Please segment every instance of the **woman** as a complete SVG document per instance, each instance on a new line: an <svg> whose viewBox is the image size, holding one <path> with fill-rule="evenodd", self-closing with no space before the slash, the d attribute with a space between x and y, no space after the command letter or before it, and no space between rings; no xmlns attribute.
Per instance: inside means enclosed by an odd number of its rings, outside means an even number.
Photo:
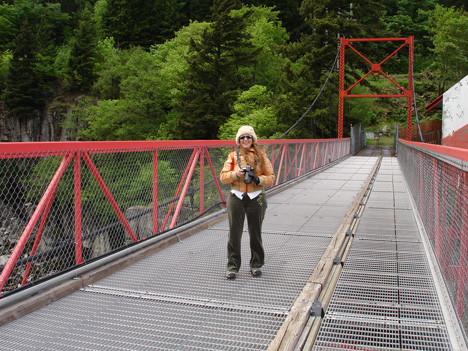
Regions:
<svg viewBox="0 0 468 351"><path fill-rule="evenodd" d="M248 229L250 238L251 257L250 264L250 271L253 276L258 276L262 274L261 268L264 263L264 252L261 235L262 225L267 205L264 187L273 184L275 177L271 163L264 152L260 150L254 130L250 125L240 127L236 136L236 142L239 147L236 151L229 154L220 175L220 179L223 184L231 184L231 191L227 199L227 207L229 222L229 235L227 249L227 256L228 260L226 277L233 280L239 271L241 264L241 241L245 217L247 216Z"/></svg>

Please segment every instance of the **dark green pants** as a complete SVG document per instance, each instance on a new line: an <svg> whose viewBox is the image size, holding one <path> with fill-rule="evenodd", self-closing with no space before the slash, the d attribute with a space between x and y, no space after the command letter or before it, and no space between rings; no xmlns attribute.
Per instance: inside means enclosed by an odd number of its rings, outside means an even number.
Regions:
<svg viewBox="0 0 468 351"><path fill-rule="evenodd" d="M241 265L241 242L245 217L247 217L248 228L250 239L251 258L250 263L250 268L259 268L263 266L264 262L264 252L261 235L262 229L262 224L267 207L266 195L263 192L257 197L251 200L246 194L242 200L232 194L228 194L227 207L229 222L229 235L227 249L227 255L228 261L226 270L238 272Z"/></svg>

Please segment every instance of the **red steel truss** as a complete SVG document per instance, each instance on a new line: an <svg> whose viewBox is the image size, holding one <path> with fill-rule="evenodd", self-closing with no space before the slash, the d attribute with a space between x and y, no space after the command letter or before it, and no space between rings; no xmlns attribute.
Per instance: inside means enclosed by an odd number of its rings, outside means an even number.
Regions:
<svg viewBox="0 0 468 351"><path fill-rule="evenodd" d="M32 204L34 209L23 227L19 227L20 231L11 234L15 242L13 249L5 251L0 246L0 255L7 256L8 260L0 275L0 292L4 289L8 281L14 281L9 286L23 286L29 281L47 277L47 272L38 277L30 277L36 257L41 256L40 247L48 228L54 201L59 195L72 205L69 213L62 212L63 218L71 219L63 227L74 234L73 251L63 253L74 256L72 265L83 265L85 260L83 253L85 225L83 221L83 198L87 196L82 189L85 171L93 177L86 182L93 181L114 213L130 242L137 242L184 224L180 214L184 201L191 196L199 201L198 208L191 216L204 214L207 201L213 202L213 194L206 194L207 178L214 183L218 200L225 207L223 191L218 179L219 173L228 153L235 148L235 142L227 140L215 141L201 141L187 140L181 141L66 142L16 143L0 143L0 165L2 170L16 172L11 178L5 178L0 191L5 191L4 195L12 194L17 185L15 179L25 179L33 176L29 171L37 166L39 160L59 159L57 166L51 169L51 173L33 173L45 181L44 190ZM349 154L349 139L306 140L263 140L259 141L271 159L276 176L275 186L304 175L312 170L339 159ZM104 160L108 161L106 169L118 171L119 165L113 161L113 156L132 156L126 158L127 162L140 166L144 161L152 173L145 187L145 193L150 195L149 205L152 218L152 232L141 237L135 232L125 214L128 205L121 205L128 189L124 186L119 192L111 182L117 180L109 177L115 173L104 175ZM166 184L160 179L161 169L167 168L160 154L169 152L174 167L173 182ZM159 192L169 194L172 198L162 221L158 221L158 211L163 211ZM73 181L70 192L63 194L64 175L69 167L72 172ZM124 184L130 184L136 174L114 172L123 178L117 179ZM15 282L11 272L19 272L21 279ZM199 184L196 195L192 195L194 184ZM61 271L70 267L63 266L53 270ZM182 153L191 157L183 160ZM29 186L27 180L23 186ZM62 250L59 246L54 251ZM192 186L192 194L188 192ZM49 257L42 252L43 257Z"/></svg>
<svg viewBox="0 0 468 351"><path fill-rule="evenodd" d="M345 39L343 36L340 41L339 93L338 118L338 137L340 140L343 136L343 112L344 98L382 97L395 98L407 98L407 140L411 141L412 110L413 112L413 66L414 36L406 38L387 38L357 39ZM382 69L382 65L404 47L408 45L409 54L408 59L409 63L408 72L408 86L406 90L386 74ZM402 94L376 94L364 95L350 94L351 90L371 74L381 74L386 78L400 90ZM350 44L356 42L383 42L385 41L398 41L403 42L401 46L379 63L372 62ZM345 50L348 47L356 53L370 65L371 69L355 83L345 90Z"/></svg>

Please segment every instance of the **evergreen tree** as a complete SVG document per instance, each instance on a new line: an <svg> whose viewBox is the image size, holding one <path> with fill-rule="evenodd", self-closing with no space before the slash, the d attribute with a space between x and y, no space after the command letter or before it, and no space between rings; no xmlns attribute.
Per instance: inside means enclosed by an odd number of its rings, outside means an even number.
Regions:
<svg viewBox="0 0 468 351"><path fill-rule="evenodd" d="M33 115L44 106L43 94L40 83L41 79L35 68L39 61L37 56L38 40L37 38L38 34L26 19L23 23L15 40L13 53L7 78L6 87L3 96L3 100L6 106L13 115L17 117L28 117Z"/></svg>
<svg viewBox="0 0 468 351"><path fill-rule="evenodd" d="M13 3L15 16L11 17L17 21L17 27L15 39L8 44L11 55L10 65L5 84L3 98L7 107L14 116L25 117L33 115L45 105L45 99L50 96L56 77L53 63L58 45L63 38L65 24L70 17L60 11L60 4L44 4L26 0Z"/></svg>
<svg viewBox="0 0 468 351"><path fill-rule="evenodd" d="M451 7L455 7L457 9L461 9L467 11L468 11L468 2L467 4L466 0L438 0L437 3L447 8Z"/></svg>
<svg viewBox="0 0 468 351"><path fill-rule="evenodd" d="M190 0L185 2L184 6L183 11L187 20L194 21L206 21L210 19L211 14L210 9L212 5L213 0Z"/></svg>
<svg viewBox="0 0 468 351"><path fill-rule="evenodd" d="M168 39L173 37L175 31L179 29L183 23L188 22L183 15L182 8L184 4L176 0L158 0L154 1L138 0L109 0L107 6L107 11L103 19L106 35L113 37L120 48L128 48L132 46L140 46L147 48L154 44L161 43Z"/></svg>
<svg viewBox="0 0 468 351"><path fill-rule="evenodd" d="M15 38L18 29L16 25L17 17L17 12L14 6L3 3L0 6L0 51L2 52L6 50L11 48L11 41Z"/></svg>
<svg viewBox="0 0 468 351"><path fill-rule="evenodd" d="M232 113L232 105L239 93L250 86L253 78L253 68L256 56L258 52L249 41L249 36L245 31L245 18L251 13L247 12L244 16L234 17L230 15L230 11L242 7L238 0L215 0L212 9L212 23L209 29L205 31L200 42L192 41L187 59L189 63L188 83L188 91L180 107L180 115L177 121L174 135L181 139L216 139L220 127Z"/></svg>
<svg viewBox="0 0 468 351"><path fill-rule="evenodd" d="M300 11L310 29L302 36L300 42L289 45L288 52L291 62L286 66L282 82L283 94L277 101L277 107L279 122L284 125L284 131L301 117L319 92L328 75L337 53L340 35L348 38L367 37L380 37L383 32L383 25L379 22L384 8L374 1L359 0L351 3L344 0L303 0ZM308 117L293 131L287 136L296 138L303 137L336 137L336 130L338 86L338 75L335 71L328 84L329 91L324 92L321 98L324 103L321 110L319 102ZM325 94L332 94L331 101Z"/></svg>
<svg viewBox="0 0 468 351"><path fill-rule="evenodd" d="M300 10L302 0L290 0L286 1L282 0L248 0L242 2L245 4L257 6L265 6L272 7L279 12L279 17L282 22L283 26L287 31L291 42L297 42L300 38L301 34L308 30L304 22L304 17L301 15Z"/></svg>
<svg viewBox="0 0 468 351"><path fill-rule="evenodd" d="M97 40L95 34L96 25L91 18L91 12L87 9L82 10L82 17L75 31L75 35L71 44L71 50L68 65L68 78L71 90L76 90L87 91L92 85L95 79L94 72L95 58L97 47Z"/></svg>

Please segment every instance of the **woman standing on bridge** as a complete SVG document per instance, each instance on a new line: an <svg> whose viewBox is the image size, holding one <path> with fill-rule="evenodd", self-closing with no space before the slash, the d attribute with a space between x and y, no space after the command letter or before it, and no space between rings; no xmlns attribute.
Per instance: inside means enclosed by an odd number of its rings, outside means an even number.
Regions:
<svg viewBox="0 0 468 351"><path fill-rule="evenodd" d="M220 175L220 179L223 184L231 184L231 192L227 199L227 207L229 222L229 235L227 249L227 270L226 277L233 280L239 271L241 264L241 241L245 217L247 216L248 229L250 238L251 257L250 264L250 271L253 276L258 276L262 274L261 268L264 263L264 252L261 234L263 221L267 206L264 186L273 185L275 177L271 163L266 154L262 151L257 143L257 137L254 130L251 126L243 126L239 128L235 141L239 147L236 151L229 154Z"/></svg>

